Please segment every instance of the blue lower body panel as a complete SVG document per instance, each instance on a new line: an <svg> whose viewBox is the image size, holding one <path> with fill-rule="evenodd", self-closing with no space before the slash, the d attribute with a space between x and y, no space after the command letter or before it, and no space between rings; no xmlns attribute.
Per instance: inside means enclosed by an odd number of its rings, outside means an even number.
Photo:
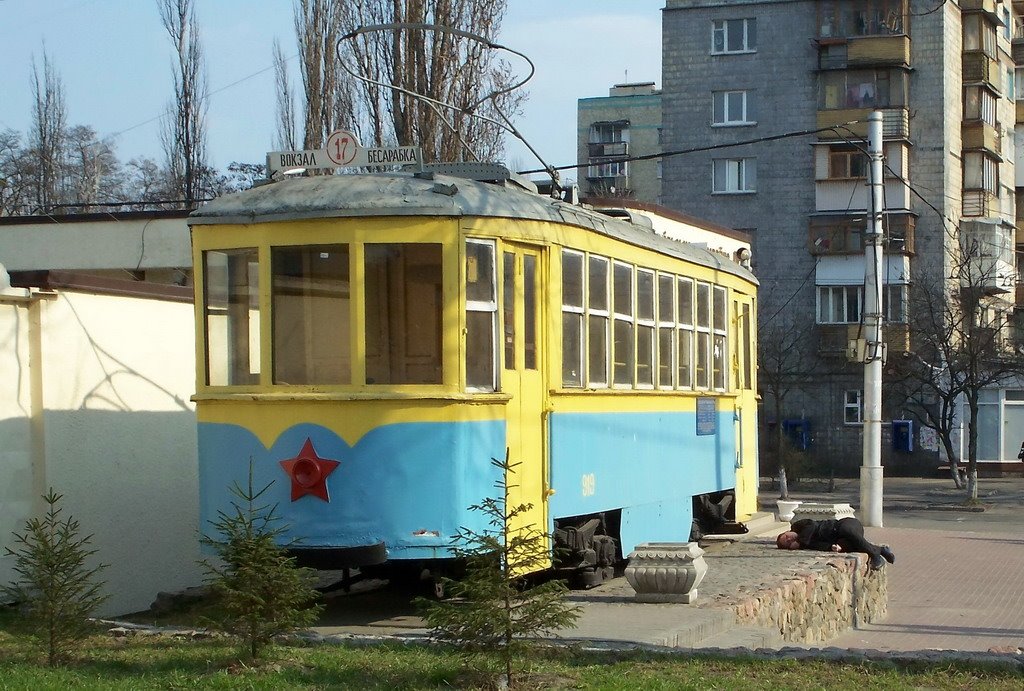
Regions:
<svg viewBox="0 0 1024 691"><path fill-rule="evenodd" d="M480 532L487 527L483 516L466 508L493 494L500 474L489 459L504 457L505 427L502 421L393 424L373 429L352 447L330 429L307 423L288 428L268 450L252 432L238 425L201 422L198 427L201 527L209 536L219 511L232 511L231 503L240 499L230 491L233 485L246 486L251 458L255 490L271 485L259 503L277 507L278 525L285 529L282 541L301 549L344 549L385 543L389 560L448 558L452 537L461 526ZM292 481L279 462L296 457L308 439L320 458L339 462L325 479L328 501L308 493L292 501Z"/></svg>
<svg viewBox="0 0 1024 691"><path fill-rule="evenodd" d="M687 541L691 528L693 495L733 488L736 482L735 467L736 449L733 413L718 412L714 434L698 435L696 414L679 412L610 413L554 413L550 419L551 483L555 492L550 501L550 515L557 518L622 509L621 537L623 554L627 555L638 543L660 541Z"/></svg>

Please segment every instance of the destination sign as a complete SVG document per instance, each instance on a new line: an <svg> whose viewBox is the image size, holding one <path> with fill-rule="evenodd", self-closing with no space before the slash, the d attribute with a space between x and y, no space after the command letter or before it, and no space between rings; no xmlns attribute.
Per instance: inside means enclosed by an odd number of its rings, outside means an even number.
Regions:
<svg viewBox="0 0 1024 691"><path fill-rule="evenodd" d="M356 167L406 165L421 164L422 156L420 148L413 146L368 148L361 147L354 134L346 131L336 131L328 137L325 149L271 152L267 154L267 162L268 174L272 175L278 172Z"/></svg>

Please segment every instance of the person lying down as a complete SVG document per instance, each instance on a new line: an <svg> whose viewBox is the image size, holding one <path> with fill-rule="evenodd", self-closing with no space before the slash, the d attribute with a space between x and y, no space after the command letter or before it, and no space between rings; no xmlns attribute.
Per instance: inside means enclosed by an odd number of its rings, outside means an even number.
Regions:
<svg viewBox="0 0 1024 691"><path fill-rule="evenodd" d="M886 562L893 564L896 556L888 545L875 545L865 538L863 525L857 518L849 517L840 519L829 519L817 521L809 519L801 519L791 524L791 529L778 535L776 540L777 548L786 550L805 549L833 552L859 552L869 555L871 569L882 568Z"/></svg>

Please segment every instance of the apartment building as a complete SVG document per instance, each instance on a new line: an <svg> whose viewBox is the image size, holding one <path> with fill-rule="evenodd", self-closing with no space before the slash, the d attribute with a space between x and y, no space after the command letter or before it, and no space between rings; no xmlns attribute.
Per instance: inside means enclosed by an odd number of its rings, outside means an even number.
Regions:
<svg viewBox="0 0 1024 691"><path fill-rule="evenodd" d="M849 471L861 462L863 366L850 357L864 318L864 235L869 198L865 152L868 114L882 111L885 159L883 314L887 358L913 357L908 311L910 288L916 280L953 281L951 265L957 243L973 238L986 248L984 298L991 316L1019 314L1024 301L1016 270L1024 236L1017 237L1016 187L1024 185L1024 165L1016 167L1018 134L1018 92L1024 91L1024 75L1016 75L1015 58L1024 66L1024 34L1019 29L1024 2L916 0L667 0L663 15L663 150L732 144L736 146L665 159L661 199L666 206L752 234L755 271L762 282L760 314L762 344L798 333L806 378L787 399L782 421L769 406L761 412L764 426L781 424L821 470ZM992 393L979 461L1015 463L1024 427L1024 389L1001 389ZM883 456L888 467L923 465L935 460L928 435L918 436L914 451L890 448L890 421L905 417L897 402L883 394Z"/></svg>
<svg viewBox="0 0 1024 691"><path fill-rule="evenodd" d="M661 120L661 92L655 88L654 82L617 84L610 88L608 97L578 99L578 180L582 194L589 197L616 197L634 199L641 202L659 203L661 194L661 160L629 160L641 156L660 152Z"/></svg>

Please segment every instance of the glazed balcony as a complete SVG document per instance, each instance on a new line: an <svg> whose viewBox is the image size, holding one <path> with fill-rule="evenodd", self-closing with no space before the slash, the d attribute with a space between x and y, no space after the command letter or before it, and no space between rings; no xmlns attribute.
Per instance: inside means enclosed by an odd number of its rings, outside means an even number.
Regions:
<svg viewBox="0 0 1024 691"><path fill-rule="evenodd" d="M1002 22L999 16L997 0L960 0L960 7L961 13L983 13L991 19L997 24L1001 26Z"/></svg>
<svg viewBox="0 0 1024 691"><path fill-rule="evenodd" d="M893 35L891 36L869 36L818 40L819 56L819 68L823 70L885 66L910 67L910 37L905 35Z"/></svg>
<svg viewBox="0 0 1024 691"><path fill-rule="evenodd" d="M808 250L811 255L818 256L860 254L864 252L863 237L865 230L865 220L863 216L829 217L814 217L810 219L808 239ZM885 230L886 242L884 250L886 254L896 254L913 255L914 251L916 217L910 214L886 215L883 225Z"/></svg>
<svg viewBox="0 0 1024 691"><path fill-rule="evenodd" d="M997 94L1001 94L1000 86L1002 77L999 60L982 51L971 51L963 53L962 60L963 83L968 84L979 83L985 85Z"/></svg>
<svg viewBox="0 0 1024 691"><path fill-rule="evenodd" d="M817 128L828 128L849 122L858 121L845 126L855 134L866 138L868 134L868 125L867 118L875 108L849 108L845 109L818 109L817 114ZM880 109L883 115L883 139L905 139L910 137L908 108L902 107ZM824 131L818 134L819 140L849 139L850 133L841 128L839 132Z"/></svg>
<svg viewBox="0 0 1024 691"><path fill-rule="evenodd" d="M1001 161L1002 143L1002 137L1000 131L991 125L982 121L965 121L962 125L962 146L964 150L983 150Z"/></svg>
<svg viewBox="0 0 1024 691"><path fill-rule="evenodd" d="M816 324L818 336L818 353L822 356L847 358L851 341L856 341L864 336L863 327L859 324ZM890 359L894 354L909 352L910 346L910 333L909 326L904 323L885 323L882 328L882 339L886 346Z"/></svg>

